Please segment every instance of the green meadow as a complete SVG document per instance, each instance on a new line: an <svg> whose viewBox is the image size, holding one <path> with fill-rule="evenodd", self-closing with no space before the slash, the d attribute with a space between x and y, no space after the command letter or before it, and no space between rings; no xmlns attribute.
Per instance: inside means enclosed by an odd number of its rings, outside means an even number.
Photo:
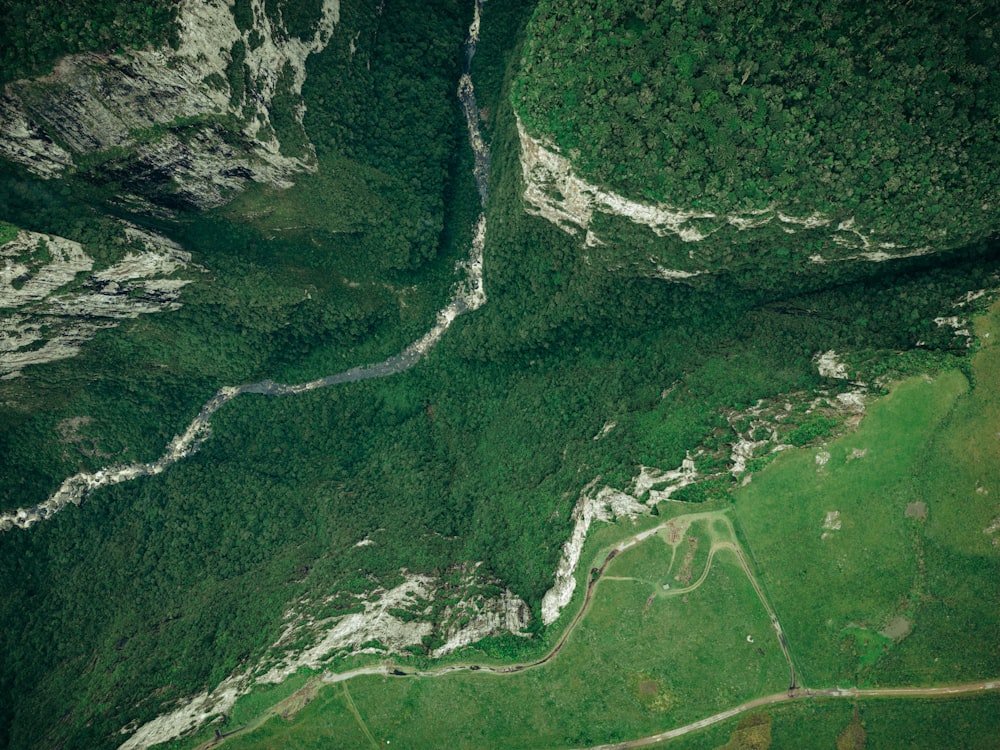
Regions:
<svg viewBox="0 0 1000 750"><path fill-rule="evenodd" d="M939 750L943 748L969 750L994 750L1000 735L1000 694L948 699L911 699L821 700L781 705L740 716L701 731L649 746L663 750L878 750Z"/></svg>
<svg viewBox="0 0 1000 750"><path fill-rule="evenodd" d="M251 733L230 738L224 744L232 748L362 747L369 744L435 748L445 736L454 747L508 746L550 748L619 741L659 731L664 726L683 724L758 695L775 692L787 685L787 670L767 615L732 549L733 534L723 512L711 512L660 523L663 529L611 560L599 581L591 605L560 653L546 664L514 674L460 672L442 676L406 677L365 676L323 688L309 705L289 719L276 715ZM229 720L223 732L251 722Z"/></svg>
<svg viewBox="0 0 1000 750"><path fill-rule="evenodd" d="M930 684L987 677L1000 671L996 644L1000 638L995 581L1000 570L1000 553L989 530L997 515L997 427L1000 423L995 397L1000 361L988 335L985 347L972 358L971 374L975 387L958 371L911 378L895 385L889 395L873 404L857 430L827 445L788 452L736 494L736 515L783 625L804 684L809 686L846 685ZM989 334L996 323L996 311L979 332Z"/></svg>

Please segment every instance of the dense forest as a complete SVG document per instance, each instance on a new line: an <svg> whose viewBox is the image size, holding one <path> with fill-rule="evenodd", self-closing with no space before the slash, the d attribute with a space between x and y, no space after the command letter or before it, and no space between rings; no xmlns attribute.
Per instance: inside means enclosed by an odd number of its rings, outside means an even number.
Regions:
<svg viewBox="0 0 1000 750"><path fill-rule="evenodd" d="M800 219L817 213L836 223L854 218L857 228L897 247L955 248L994 232L1000 218L997 159L1000 115L1000 30L996 3L985 0L961 4L811 0L807 2L646 2L544 0L537 5L514 93L517 107L530 132L553 141L587 179L637 200L751 218L756 210L777 209ZM773 231L763 252L808 255L818 250ZM748 251L744 234L729 230L709 239L705 244L737 244L737 254Z"/></svg>
<svg viewBox="0 0 1000 750"><path fill-rule="evenodd" d="M112 51L124 48L137 48L169 42L173 38L177 0L158 0L152 3L145 0L82 0L65 5L27 0L1 0L0 5L0 86L9 81L40 75L48 72L59 57L71 53Z"/></svg>
<svg viewBox="0 0 1000 750"><path fill-rule="evenodd" d="M908 50L910 20L890 29L860 9L804 17L792 44L778 51L779 27L754 25L764 9L707 13L696 1L630 10L628 2L586 5L487 2L473 74L493 155L485 271L488 304L457 321L439 346L413 370L393 377L273 400L246 394L218 411L203 449L162 474L100 491L35 528L0 535L0 652L0 746L106 748L122 742L121 727L145 721L254 662L277 637L289 602L330 597L326 615L349 612L354 601L336 596L392 584L403 570L449 576L469 561L525 599L537 617L581 490L594 479L624 489L641 464L672 470L691 452L711 484L688 489L688 501L729 494L728 456L740 410L778 396L798 404L784 428L791 443L806 443L838 429L838 418L805 413L809 399L851 387L818 375L813 357L832 348L843 353L854 380L872 384L903 374L966 365L966 341L935 322L969 291L996 287L1000 261L994 230L997 170L990 151L945 172L942 152L899 140L900 193L874 190L846 205L839 198L860 181L857 132L829 136L830 182L813 162L791 163L819 125L801 114L827 88L844 107L875 101L851 71L872 44L891 62ZM155 459L219 386L270 378L293 383L381 360L425 333L446 298L479 208L462 114L455 98L471 4L449 0L371 4L344 0L331 44L307 63L305 129L320 166L284 192L255 186L221 209L166 218L132 216L182 243L198 264L180 310L101 332L78 358L27 369L22 378L0 382L0 505L5 509L43 500L67 475L117 462ZM761 240L695 287L619 272L614 255L646 253L649 238L621 227L619 243L585 257L576 238L524 210L515 112L579 156L580 170L611 186L655 201L706 200L720 210L744 210L782 199L807 209L865 211L916 236L920 180L941 184L949 219L925 224L929 232L949 231L946 253L804 276L756 261L774 249ZM111 187L81 180L44 181L4 164L0 168L0 218L20 227L62 234L85 245L101 267L116 258L119 206ZM981 61L953 73L978 95L913 126L921 139L948 127L949 144L971 116L964 154L989 146L982 113L997 112L985 86L997 73ZM963 20L970 46L918 51L952 61L989 53L989 13ZM117 42L72 47L58 25L19 75L41 71L60 51L113 48ZM684 128L699 134L671 146L692 160L681 174L662 168L667 147L633 142L635 135L669 140ZM267 7L300 30L308 28L318 4L288 0ZM670 67L630 43L654 37L680 51ZM776 157L792 183L738 172ZM565 56L572 36L575 62L591 59L602 82L592 98L585 74ZM530 652L539 639L491 641L493 656ZM76 442L61 440L60 424L86 416ZM719 173L715 162L737 147L747 157ZM166 15L145 38L145 43L169 38ZM605 101L622 91L622 75L637 106ZM787 130L787 142L766 131L772 116ZM436 632L413 655L424 656L441 642ZM838 39L847 23L871 33ZM952 23L919 8L914 20ZM675 103L690 88L691 102L682 117ZM797 85L803 110L785 108ZM884 107L931 104L881 98ZM54 4L39 17L68 18ZM849 59L822 51L847 46Z"/></svg>

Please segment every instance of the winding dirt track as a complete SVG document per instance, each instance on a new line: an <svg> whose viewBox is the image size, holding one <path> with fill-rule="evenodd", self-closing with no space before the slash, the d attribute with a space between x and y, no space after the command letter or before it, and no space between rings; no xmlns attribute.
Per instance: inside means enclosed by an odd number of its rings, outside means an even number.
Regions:
<svg viewBox="0 0 1000 750"><path fill-rule="evenodd" d="M933 687L867 688L833 688L809 689L798 686L796 673L788 645L777 617L754 574L742 546L737 541L729 518L721 513L693 514L693 516L714 516L725 520L733 541L713 541L704 569L697 581L690 586L670 593L686 593L699 587L707 577L716 552L721 549L728 549L734 553L769 616L789 668L790 686L787 691L757 698L692 723L653 735L620 743L594 746L583 750L624 750L652 745L697 731L750 711L769 705L816 698L925 698L955 696L1000 690L1000 679ZM582 605L554 647L544 657L529 663L500 667L473 665L452 665L436 670L406 672L396 669L389 673L395 676L440 676L447 673L466 670L508 674L536 667L551 661L563 648L580 621L589 609L596 585L610 562L622 552L653 536L669 524L662 524L654 528L644 531L620 543L607 554L599 568L592 569Z"/></svg>
<svg viewBox="0 0 1000 750"><path fill-rule="evenodd" d="M619 543L607 553L599 567L591 569L582 605L551 650L537 660L520 664L499 666L472 664L454 664L431 670L406 670L398 668L367 668L364 673L381 673L396 677L410 676L433 677L460 671L479 671L497 674L513 674L544 665L560 653L590 607L596 586L607 567L618 555L655 535L678 519L674 519L639 533ZM768 614L790 671L790 691L797 689L796 674L786 640L776 615L766 598L753 572L742 548L735 539L735 534L730 521L724 512L715 511L678 517L688 519L688 527L693 522L710 518L722 520L726 523L731 539L724 541L713 541L703 570L698 579L689 586L671 591L669 595L680 595L697 589L707 578L717 551L725 549L734 553ZM333 682L347 678L342 675L332 674L324 677L324 681Z"/></svg>
<svg viewBox="0 0 1000 750"><path fill-rule="evenodd" d="M796 689L759 698L684 726L646 737L621 743L593 746L585 750L623 750L648 746L678 737L708 727L752 710L769 705L811 698L868 698L905 697L919 698L964 695L989 691L1000 690L1000 679L972 683L926 688L887 688L881 689L835 688L816 690Z"/></svg>
<svg viewBox="0 0 1000 750"><path fill-rule="evenodd" d="M730 545L740 562L746 575L757 594L759 599L766 610L776 633L789 670L789 690L792 691L798 688L797 676L785 635L778 620L777 615L765 596L761 587L749 564L742 546L735 542Z"/></svg>
<svg viewBox="0 0 1000 750"><path fill-rule="evenodd" d="M865 688L834 688L810 689L797 686L796 675L785 637L775 614L754 575L744 551L737 541L729 518L722 512L690 514L690 521L714 518L724 520L731 535L731 540L713 540L703 572L691 586L670 591L670 595L688 593L697 588L706 580L716 553L723 548L734 553L769 615L790 670L790 687L787 691L757 698L683 726L645 737L620 743L594 746L583 750L622 750L649 746L703 729L750 711L769 705L815 698L922 698L956 696L1000 689L1000 679L933 687ZM652 537L672 522L668 522L639 533L619 543L606 554L600 566L592 569L581 606L553 648L539 659L522 664L498 666L470 664L454 664L432 670L405 670L382 665L361 668L340 674L325 673L320 680L325 683L343 682L363 674L379 674L395 677L438 677L461 671L487 672L497 674L513 674L546 664L560 653L591 605L596 587L608 565L622 552ZM216 747L230 737L245 734L263 722L259 721L207 742L199 750ZM374 741L352 699L349 706L368 737Z"/></svg>
<svg viewBox="0 0 1000 750"><path fill-rule="evenodd" d="M561 651L583 617L588 610L591 603L595 587L608 564L621 552L621 548L616 548L607 554L600 567L592 569L582 605L557 642L550 651L537 660L521 664L498 666L467 664L450 665L436 670L420 670L406 671L397 668L388 673L393 676L418 676L433 677L457 671L479 671L498 674L512 674L543 665L552 660Z"/></svg>

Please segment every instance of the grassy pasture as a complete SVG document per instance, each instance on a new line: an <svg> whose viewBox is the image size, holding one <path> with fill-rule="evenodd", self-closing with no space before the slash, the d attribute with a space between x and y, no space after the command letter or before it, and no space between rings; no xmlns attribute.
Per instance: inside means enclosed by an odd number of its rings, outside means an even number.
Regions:
<svg viewBox="0 0 1000 750"><path fill-rule="evenodd" d="M927 518L927 538L955 553L996 558L1000 541L1000 527L987 532L1000 516L1000 414L1000 348L996 343L1000 333L1000 307L996 307L991 315L976 320L976 333L982 345L971 361L975 388L959 402L937 439L920 476L929 494L941 499Z"/></svg>
<svg viewBox="0 0 1000 750"><path fill-rule="evenodd" d="M973 388L959 372L909 379L895 386L889 396L873 404L857 431L818 449L790 451L736 495L737 516L783 624L806 684L926 684L989 677L1000 669L996 645L1000 636L997 581L1000 574L999 528L989 531L1000 515L1000 444L996 438L1000 424L1000 353L992 342L998 329L997 309L976 324L984 346L972 359Z"/></svg>
<svg viewBox="0 0 1000 750"><path fill-rule="evenodd" d="M665 534L656 535L619 555L606 569L590 609L553 662L515 675L458 673L440 677L408 678L360 677L346 684L323 687L316 699L290 720L275 717L247 736L235 737L224 743L231 748L305 747L362 747L374 743L406 747L438 747L445 736L454 747L508 746L545 748L575 746L628 739L657 731L666 725L682 724L750 697L780 690L788 681L782 656L765 612L732 551L718 548L702 585L686 591L662 588L689 565L694 582L701 576L713 538L725 532L711 514L689 526L673 548Z"/></svg>
<svg viewBox="0 0 1000 750"><path fill-rule="evenodd" d="M994 342L1000 333L1000 306L995 306L990 314L975 322L982 346L972 359L973 389L956 403L955 409L934 437L916 476L928 508L921 556L926 575L919 613L912 635L900 643L880 667L878 678L886 682L920 682L973 679L992 676L1000 671L1000 586L1000 439L1000 351Z"/></svg>
<svg viewBox="0 0 1000 750"><path fill-rule="evenodd" d="M806 748L818 750L899 750L938 750L942 748L961 748L965 750L991 750L997 746L997 738L1000 734L1000 695L993 695L948 699L887 699L851 701L821 700L782 705L734 718L711 727L676 739L648 746L668 750L783 750ZM739 739L746 739L749 724L766 725L771 742L758 745L739 744ZM864 744L857 743L859 725L863 732ZM852 732L857 744L850 744L846 739Z"/></svg>
<svg viewBox="0 0 1000 750"><path fill-rule="evenodd" d="M858 430L822 448L789 451L737 493L736 514L778 613L805 684L818 686L858 681L861 664L872 660L856 637L860 630L879 632L898 616L912 620L922 589L922 573L918 557L919 521L905 516L908 504L923 498L915 477L927 451L928 439L967 388L966 380L957 372L946 373L933 380L917 377L898 384L888 396L872 405Z"/></svg>

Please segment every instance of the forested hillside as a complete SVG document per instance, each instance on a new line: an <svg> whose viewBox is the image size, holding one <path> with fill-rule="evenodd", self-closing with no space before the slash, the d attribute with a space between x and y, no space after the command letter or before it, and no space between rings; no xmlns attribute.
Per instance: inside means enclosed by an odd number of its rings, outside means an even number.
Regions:
<svg viewBox="0 0 1000 750"><path fill-rule="evenodd" d="M596 255L637 262L633 256L652 253L668 267L702 272L764 264L774 273L838 274L814 264L871 253L869 260L959 247L995 232L1000 224L997 152L1000 138L1000 33L997 6L986 0L968 3L817 0L805 2L641 2L544 0L537 5L514 91L517 109L529 134L555 145L582 179L639 203L688 213L687 230L701 240L679 246L627 228L627 221L593 226L598 238L615 242L616 251Z"/></svg>
<svg viewBox="0 0 1000 750"><path fill-rule="evenodd" d="M985 6L823 4L582 3L489 0L482 8L481 40L471 68L484 136L492 151L483 270L486 304L456 320L426 357L405 373L275 398L248 391L217 410L202 448L158 474L100 489L31 528L0 532L0 748L116 748L141 726L236 676L266 672L290 621L309 624L282 644L302 651L335 625L418 575L435 582L386 615L419 635L404 647L381 634L339 649L315 671L378 661L426 666L484 599L524 602L525 632L495 631L454 658L533 659L557 637L567 618L544 627L539 614L583 494L597 486L629 491L639 470L671 470L691 459L700 479L673 499L728 502L746 473L734 470L734 446L757 431L761 408L780 412L744 471L763 469L777 444L805 445L837 432L851 413L843 404L906 374L968 368L969 321L999 286L996 15ZM336 6L311 0L241 1L227 7L242 38L223 55L232 78L198 83L240 115L138 130L139 141L211 131L221 144L244 146L259 81L277 81L260 138L316 159L278 185L236 175L211 204L122 202L137 186L177 187L170 171L148 175L129 149L103 151L48 180L21 164L0 162L0 243L32 230L76 242L94 261L64 286L73 295L137 249L124 240L126 220L176 242L191 256L173 310L101 327L72 357L33 365L0 382L0 512L40 503L74 473L157 459L219 388L266 380L300 383L389 358L431 329L463 271L480 206L466 124L456 97L473 3L346 0ZM109 5L93 12L99 40L70 31L78 12L43 0L2 46L0 82L44 72L62 52L170 43L174 6ZM520 127L567 158L585 180L635 201L694 207L702 241L651 231L626 216L595 210L585 235L533 214ZM276 44L312 34L325 7L332 27L327 43L306 58L300 98L284 72L244 65L262 9ZM3 284L15 291L38 275L44 246L28 258L3 256ZM927 245L929 252L889 262L820 263L873 252L904 255ZM742 231L723 217L769 211L770 223ZM827 214L828 235L778 219ZM840 352L844 378L817 369L817 354ZM918 25L926 24L941 43L918 43ZM5 337L19 311L3 308ZM854 216L862 235L835 227ZM233 728L227 710L212 727ZM119 38L101 28L134 30Z"/></svg>
<svg viewBox="0 0 1000 750"><path fill-rule="evenodd" d="M0 492L4 511L42 501L69 475L125 462L154 460L218 387L270 377L294 382L381 360L425 333L454 280L453 262L466 252L478 200L472 178L462 166L465 124L454 96L471 4L451 2L383 7L344 2L327 50L310 60L305 91L308 137L316 143L318 171L287 191L261 186L215 212L180 211L167 218L132 214L120 205L122 182L95 179L83 169L47 181L12 163L0 164L0 211L4 243L20 230L52 233L79 244L95 264L69 281L64 291L70 296L134 249L121 240L123 218L147 224L180 243L195 259L175 312L156 320L126 320L114 331L103 327L76 357L25 367L21 376L0 382ZM158 484L124 488L127 498L151 490L155 504L105 503L123 521L122 535L80 519L37 535L4 535L0 558L6 586L2 604L4 666L0 670L0 746L107 747L133 716L152 718L168 703L210 686L275 637L289 599L303 595L302 570L314 569L318 590L363 592L398 577L401 566L426 572L468 559L427 544L426 532L414 536L398 558L360 569L364 548L341 560L364 519L378 520L369 502L356 502L350 489L338 488L322 443L319 475L307 471L310 490L296 484L304 455L274 429L255 423L247 435L261 435L269 457L277 447L300 457L277 464L276 494L259 486L260 473L217 476L215 462L231 463L240 453L221 445L225 458L206 454L208 473L180 492L200 508L169 520L148 515L174 492ZM286 35L312 33L322 3L267 3L268 17ZM85 667L99 654L121 654L104 639L114 637L129 654L112 672ZM119 175L133 187L149 175L126 152L117 151ZM302 100L277 98L270 110L276 128L295 117ZM343 506L314 516L316 491ZM353 121L374 110L383 122L378 133ZM209 123L226 141L241 142L231 123ZM315 432L334 437L332 418L321 409ZM393 529L414 523L407 504L401 502ZM191 134L190 122L141 135ZM255 512L232 501L253 486ZM341 561L328 570L315 563L331 551ZM312 507L305 515L284 504L292 497ZM247 2L233 8L237 25L246 24ZM103 536L112 545L109 558L94 547ZM207 520L209 493L221 518ZM40 12L65 18L53 4ZM375 445L385 440L377 417ZM420 478L403 473L407 489ZM26 283L15 268L11 285ZM214 557L226 547L229 564ZM170 184L171 174L152 177Z"/></svg>
<svg viewBox="0 0 1000 750"><path fill-rule="evenodd" d="M82 52L100 52L162 44L175 38L176 30L174 24L177 0L150 2L143 0L83 0L62 6L25 0L4 0L0 5L0 85L10 81L46 73L61 55Z"/></svg>

